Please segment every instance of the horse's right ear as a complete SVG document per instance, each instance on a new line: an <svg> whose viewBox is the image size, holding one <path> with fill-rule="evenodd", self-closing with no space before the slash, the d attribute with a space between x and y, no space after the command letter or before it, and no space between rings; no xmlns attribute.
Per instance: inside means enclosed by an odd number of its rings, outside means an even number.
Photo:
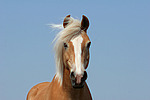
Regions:
<svg viewBox="0 0 150 100"><path fill-rule="evenodd" d="M89 21L87 17L83 15L82 17L81 26L81 30L87 31L86 30L88 29L89 25Z"/></svg>
<svg viewBox="0 0 150 100"><path fill-rule="evenodd" d="M67 15L64 19L63 23L63 27L66 28L67 24L68 24L70 19L70 15Z"/></svg>

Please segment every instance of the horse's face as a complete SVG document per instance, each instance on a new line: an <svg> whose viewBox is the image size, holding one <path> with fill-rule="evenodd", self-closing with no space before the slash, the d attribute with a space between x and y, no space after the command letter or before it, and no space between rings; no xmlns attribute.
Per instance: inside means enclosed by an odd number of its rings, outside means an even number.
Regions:
<svg viewBox="0 0 150 100"><path fill-rule="evenodd" d="M74 38L73 38L69 41L64 43L63 54L63 59L65 63L64 63L66 67L66 69L68 69L70 73L70 77L72 85L75 88L82 88L84 85L86 78L87 80L87 75L86 71L85 71L88 66L89 60L89 51L90 45L91 43L89 38L86 33L86 30L82 30L80 35Z"/></svg>
<svg viewBox="0 0 150 100"><path fill-rule="evenodd" d="M87 75L86 71L85 71L88 65L89 61L89 50L91 42L90 41L87 35L83 30L82 33L82 34L75 38L71 39L72 40L67 43L64 43L64 48L63 57L64 57L63 59L66 65L65 65L68 70L69 68L71 81L72 82L72 86L76 88L83 87L85 81L87 77Z"/></svg>

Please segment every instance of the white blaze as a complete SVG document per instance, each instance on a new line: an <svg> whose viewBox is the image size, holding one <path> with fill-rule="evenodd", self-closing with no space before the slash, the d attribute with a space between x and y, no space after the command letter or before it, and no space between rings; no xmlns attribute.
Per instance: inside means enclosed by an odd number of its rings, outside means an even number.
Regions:
<svg viewBox="0 0 150 100"><path fill-rule="evenodd" d="M83 39L81 35L77 36L79 37L74 38L71 40L73 44L74 48L75 58L75 68L76 66L75 70L76 68L75 73L78 74L82 74L82 69L81 71L82 66L81 61L81 55L82 51L81 50L81 46Z"/></svg>

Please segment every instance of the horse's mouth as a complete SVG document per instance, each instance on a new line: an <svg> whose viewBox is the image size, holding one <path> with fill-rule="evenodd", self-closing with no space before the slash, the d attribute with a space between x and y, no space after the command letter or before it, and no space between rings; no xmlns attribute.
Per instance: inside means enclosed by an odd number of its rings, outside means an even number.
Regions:
<svg viewBox="0 0 150 100"><path fill-rule="evenodd" d="M75 80L71 80L72 87L76 89L79 89L84 87L85 83L85 81L83 81L79 84L76 83Z"/></svg>

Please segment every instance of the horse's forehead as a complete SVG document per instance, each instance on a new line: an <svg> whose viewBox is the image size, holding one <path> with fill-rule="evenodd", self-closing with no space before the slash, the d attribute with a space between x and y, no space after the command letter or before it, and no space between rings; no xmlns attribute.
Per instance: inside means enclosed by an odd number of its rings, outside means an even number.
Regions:
<svg viewBox="0 0 150 100"><path fill-rule="evenodd" d="M75 45L81 44L82 45L83 44L84 46L85 43L90 41L90 40L87 34L85 32L84 34L80 34L80 35L74 38L72 38L70 42L72 42L72 44L77 44Z"/></svg>
<svg viewBox="0 0 150 100"><path fill-rule="evenodd" d="M81 50L81 45L83 41L83 39L82 35L80 35L76 37L71 39L71 42L74 49L75 54L75 56L77 52L78 54Z"/></svg>
<svg viewBox="0 0 150 100"><path fill-rule="evenodd" d="M82 43L83 39L82 35L80 35L76 37L71 39L71 42L74 44Z"/></svg>

